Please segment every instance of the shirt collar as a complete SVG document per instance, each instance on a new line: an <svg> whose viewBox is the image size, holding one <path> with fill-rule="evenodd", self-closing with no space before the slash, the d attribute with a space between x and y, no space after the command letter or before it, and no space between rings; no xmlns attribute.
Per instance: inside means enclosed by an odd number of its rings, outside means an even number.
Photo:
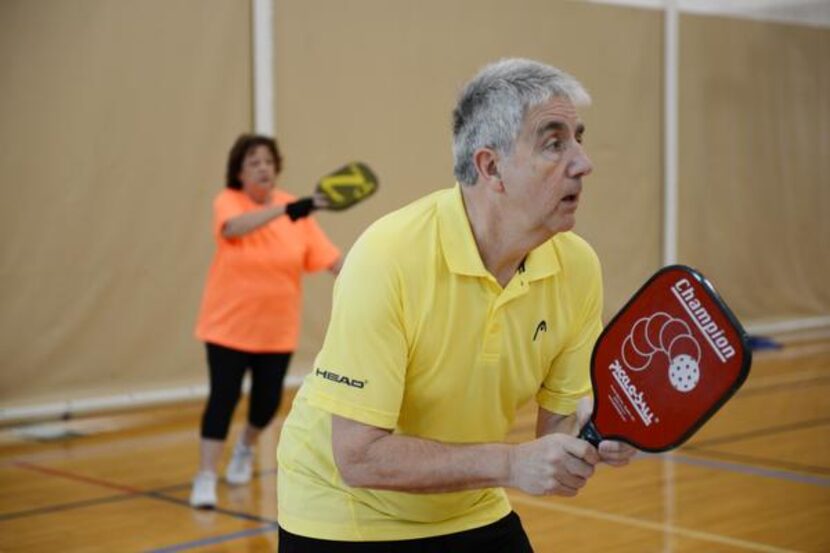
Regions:
<svg viewBox="0 0 830 553"><path fill-rule="evenodd" d="M464 205L460 186L458 182L453 189L440 196L437 206L438 216L438 231L445 260L452 273L493 278L483 265ZM532 281L554 275L560 270L559 259L552 239L543 243L528 254L519 273L525 281Z"/></svg>
<svg viewBox="0 0 830 553"><path fill-rule="evenodd" d="M530 252L524 262L524 272L520 271L526 281L532 281L552 276L559 272L560 266L558 255L554 244L555 238L551 238Z"/></svg>

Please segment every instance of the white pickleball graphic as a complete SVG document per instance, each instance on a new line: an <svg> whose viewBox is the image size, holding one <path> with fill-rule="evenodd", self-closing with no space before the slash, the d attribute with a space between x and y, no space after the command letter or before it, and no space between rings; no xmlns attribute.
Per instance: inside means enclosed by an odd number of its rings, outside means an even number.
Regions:
<svg viewBox="0 0 830 553"><path fill-rule="evenodd" d="M687 354L682 354L672 359L669 369L669 378L670 382L675 389L681 392L688 392L694 389L698 383L700 378L699 361Z"/></svg>

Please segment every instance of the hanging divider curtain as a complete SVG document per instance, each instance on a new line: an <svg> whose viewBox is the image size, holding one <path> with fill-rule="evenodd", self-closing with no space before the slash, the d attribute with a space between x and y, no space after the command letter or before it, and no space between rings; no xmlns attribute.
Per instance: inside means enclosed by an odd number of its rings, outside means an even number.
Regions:
<svg viewBox="0 0 830 553"><path fill-rule="evenodd" d="M0 3L0 49L15 53L4 60L0 160L8 181L0 190L0 229L5 237L0 275L5 301L0 317L0 418L7 407L165 391L205 384L204 354L191 332L211 251L210 200L221 187L227 149L236 134L253 128L252 0L149 0L138 5L97 0L75 2L10 0ZM382 192L348 214L318 214L319 222L345 252L370 221L437 188L453 186L449 116L460 85L485 63L508 55L535 58L561 67L581 79L595 98L593 106L580 111L587 125L586 146L596 168L585 184L576 230L593 244L604 265L607 317L662 263L664 130L663 97L663 11L587 3L526 0L521 9L495 0L442 1L362 0L347 3L307 0L273 3L273 122L286 160L280 186L305 195L318 176L352 158L370 161L385 184ZM745 322L828 317L830 310L828 276L830 142L830 30L682 14L679 19L677 258L706 272ZM325 273L307 279L301 346L292 363L292 383L310 369L329 317L332 277Z"/></svg>

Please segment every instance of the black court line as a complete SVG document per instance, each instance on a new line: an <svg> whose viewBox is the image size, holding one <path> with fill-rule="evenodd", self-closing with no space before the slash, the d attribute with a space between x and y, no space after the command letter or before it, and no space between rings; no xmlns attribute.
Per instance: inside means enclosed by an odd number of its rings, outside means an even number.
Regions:
<svg viewBox="0 0 830 553"><path fill-rule="evenodd" d="M91 477L76 474L48 467L18 461L13 463L14 466L53 476L61 477L72 480L95 485L97 486L124 492L128 494L135 495L143 493L139 489Z"/></svg>
<svg viewBox="0 0 830 553"><path fill-rule="evenodd" d="M683 449L692 449L721 444L734 442L759 437L764 437L791 431L794 430L802 430L819 426L830 424L830 417L823 418L805 421L778 426L763 428L747 432L722 436L705 440L694 441Z"/></svg>
<svg viewBox="0 0 830 553"><path fill-rule="evenodd" d="M186 482L163 487L148 491L147 493L163 493L179 491L183 489L191 488L192 482ZM252 481L262 477L277 473L277 468L258 471L254 471L252 474Z"/></svg>
<svg viewBox="0 0 830 553"><path fill-rule="evenodd" d="M268 532L275 532L277 528L276 524L240 531L201 539L150 550L150 553L173 553L201 547L223 543L253 536Z"/></svg>
<svg viewBox="0 0 830 553"><path fill-rule="evenodd" d="M59 504L54 504L24 511L18 511L2 514L0 514L0 521L10 520L35 516L74 509L133 499L136 494L121 494L119 495Z"/></svg>
<svg viewBox="0 0 830 553"><path fill-rule="evenodd" d="M116 496L125 499L131 499L142 497L163 501L192 509L188 500L169 496L157 491L146 491L100 479L24 462L14 462L14 466L53 476L124 492L124 495ZM263 523L271 525L276 524L276 520L261 517L244 512L231 510L218 507L211 510L212 511L239 519ZM49 506L30 511L28 516L33 516L51 511ZM95 504L96 500L91 500L87 502L77 502L74 508L82 508L87 503ZM58 505L52 511L68 510L73 507L58 508L62 506ZM21 518L26 515L21 513L17 517L13 512L8 518ZM180 489L184 486L189 486L189 484L168 487L174 489ZM264 471L257 476L268 474L272 471ZM111 502L116 498L109 498ZM98 501L103 504L107 501Z"/></svg>
<svg viewBox="0 0 830 553"><path fill-rule="evenodd" d="M239 519L269 524L277 524L276 520L266 518L240 511L235 511L219 507L215 507L209 511L231 516ZM190 506L188 499L182 499L152 492L147 492L141 495L151 498L186 507L189 509L198 510Z"/></svg>
<svg viewBox="0 0 830 553"><path fill-rule="evenodd" d="M193 483L189 483L178 484L144 492L143 495L156 499L185 506L190 509L196 509L189 504L189 500L165 495L165 493L189 488ZM276 519L269 519L241 511L235 511L216 506L211 511L246 520L264 523L270 525L277 525ZM277 468L261 471L257 471L252 474L252 481L277 472Z"/></svg>
<svg viewBox="0 0 830 553"><path fill-rule="evenodd" d="M815 466L802 464L750 455L731 453L718 450L713 450L691 447L683 447L680 453L687 452L700 457L721 459L754 465L758 465L776 468L808 474L830 475L830 467Z"/></svg>

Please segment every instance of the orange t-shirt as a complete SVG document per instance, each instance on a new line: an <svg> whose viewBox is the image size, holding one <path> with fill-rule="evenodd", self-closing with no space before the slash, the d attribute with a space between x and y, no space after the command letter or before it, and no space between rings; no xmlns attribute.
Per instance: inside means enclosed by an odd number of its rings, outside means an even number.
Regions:
<svg viewBox="0 0 830 553"><path fill-rule="evenodd" d="M301 278L303 272L313 272L328 268L340 257L340 251L329 240L314 220L308 217L293 222L286 216L281 216L252 232L237 238L224 238L221 233L224 223L235 216L264 208L241 191L225 188L214 200L213 232L217 243L217 248L208 273L201 307L196 326L196 336L201 340L248 352L291 352L297 348L302 295ZM289 194L274 188L270 205L290 203L296 199Z"/></svg>

